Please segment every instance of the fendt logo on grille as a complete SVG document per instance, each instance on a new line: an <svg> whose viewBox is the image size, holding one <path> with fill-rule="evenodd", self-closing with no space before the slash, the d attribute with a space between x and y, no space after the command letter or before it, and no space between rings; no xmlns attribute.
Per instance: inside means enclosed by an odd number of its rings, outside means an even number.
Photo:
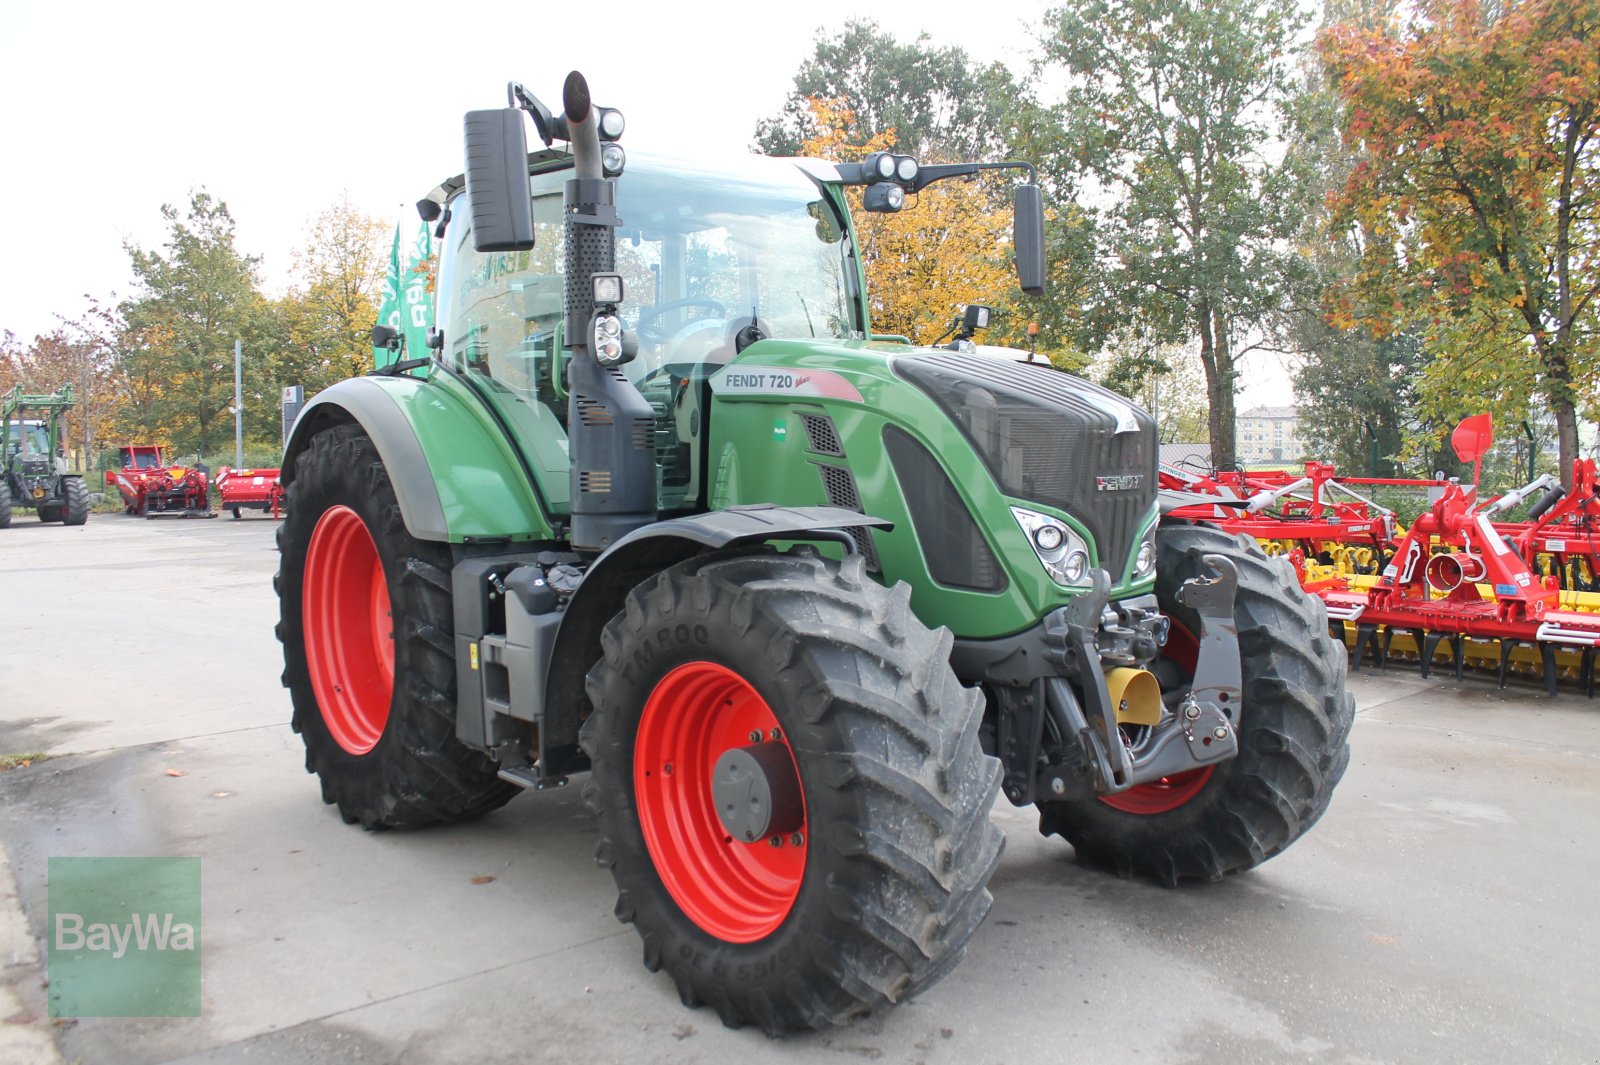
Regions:
<svg viewBox="0 0 1600 1065"><path fill-rule="evenodd" d="M1143 474L1126 474L1124 475L1105 475L1096 477L1096 487L1098 491L1119 491L1134 490L1140 488L1143 483Z"/></svg>

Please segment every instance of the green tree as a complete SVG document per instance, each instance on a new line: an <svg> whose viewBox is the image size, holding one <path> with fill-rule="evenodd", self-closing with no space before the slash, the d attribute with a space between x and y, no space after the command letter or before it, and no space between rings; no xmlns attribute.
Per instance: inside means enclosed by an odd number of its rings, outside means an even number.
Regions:
<svg viewBox="0 0 1600 1065"><path fill-rule="evenodd" d="M1596 330L1600 261L1595 255L1595 209L1600 203L1600 0L1425 0L1406 24L1338 25L1321 35L1320 51L1347 106L1346 136L1363 154L1341 193L1342 217L1362 235L1362 270L1351 286L1348 315L1381 335L1408 321L1424 328L1434 360L1423 380L1423 403L1440 417L1477 402L1515 420L1536 395L1555 420L1562 477L1578 454L1577 419L1585 405L1593 415L1600 392L1600 339Z"/></svg>
<svg viewBox="0 0 1600 1065"><path fill-rule="evenodd" d="M802 64L780 114L758 123L755 147L764 154L786 156L801 154L804 143L820 133L810 100L828 100L851 117L844 134L853 143L862 143L879 134L892 134L885 147L938 162L997 157L1007 149L1010 131L1007 119L1020 92L1004 64L976 65L962 48L934 45L926 34L904 44L869 20L855 19L834 37L818 39L813 55Z"/></svg>
<svg viewBox="0 0 1600 1065"><path fill-rule="evenodd" d="M128 407L123 425L129 430L166 435L177 450L212 454L231 435L228 415L233 399L233 348L236 339L254 351L265 308L256 277L259 257L241 254L235 246L234 222L225 203L203 190L192 192L186 213L168 204L161 208L169 229L163 251L149 251L127 244L138 294L120 308L127 327L117 365Z"/></svg>
<svg viewBox="0 0 1600 1065"><path fill-rule="evenodd" d="M345 194L312 219L304 245L295 254L296 282L275 307L282 335L274 350L270 373L275 387L301 383L309 394L372 368L371 334L385 279L388 226L356 209Z"/></svg>
<svg viewBox="0 0 1600 1065"><path fill-rule="evenodd" d="M1240 351L1236 337L1257 334L1282 296L1283 240L1297 227L1299 204L1292 169L1262 151L1283 136L1280 108L1293 95L1293 43L1304 21L1294 0L1073 0L1047 14L1041 77L1066 74L1065 95L1049 122L1035 122L1032 149L1084 203L1097 203L1090 225L1103 278L1085 320L1136 329L1153 342L1194 341L1205 373L1210 444L1216 462L1232 462L1235 454L1235 395Z"/></svg>
<svg viewBox="0 0 1600 1065"><path fill-rule="evenodd" d="M109 428L118 402L113 378L116 338L121 324L114 311L90 299L88 308L75 319L58 318L57 326L38 336L23 350L7 333L13 352L0 355L0 361L10 362L8 369L0 369L0 384L7 388L19 383L31 393L51 393L68 384L73 387L75 405L65 418L66 446L79 450L85 462L91 462L102 436Z"/></svg>

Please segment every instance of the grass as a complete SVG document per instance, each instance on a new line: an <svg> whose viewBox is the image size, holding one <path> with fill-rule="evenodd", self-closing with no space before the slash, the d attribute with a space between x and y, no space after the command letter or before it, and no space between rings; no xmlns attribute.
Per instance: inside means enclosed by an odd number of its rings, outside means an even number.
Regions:
<svg viewBox="0 0 1600 1065"><path fill-rule="evenodd" d="M0 772L17 768L23 768L39 762L48 760L51 756L44 752L29 752L27 753L0 754Z"/></svg>

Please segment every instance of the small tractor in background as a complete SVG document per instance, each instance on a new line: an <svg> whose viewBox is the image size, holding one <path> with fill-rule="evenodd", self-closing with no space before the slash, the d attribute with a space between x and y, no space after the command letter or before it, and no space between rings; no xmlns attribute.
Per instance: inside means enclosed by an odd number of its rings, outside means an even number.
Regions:
<svg viewBox="0 0 1600 1065"><path fill-rule="evenodd" d="M65 525L83 525L88 519L90 501L82 476L68 472L68 464L61 450L64 414L75 405L71 385L49 395L25 395L20 384L0 398L0 529L10 525L15 508L35 508L40 522L59 522Z"/></svg>
<svg viewBox="0 0 1600 1065"><path fill-rule="evenodd" d="M125 513L149 518L164 517L214 518L216 514L210 508L208 473L204 467L164 464L162 450L158 445L132 445L119 448L121 469L105 471L106 485L116 487L123 500Z"/></svg>
<svg viewBox="0 0 1600 1065"><path fill-rule="evenodd" d="M284 492L280 480L280 470L274 468L235 469L224 466L219 471L214 483L219 495L221 509L232 512L235 519L242 518L244 510L261 510L276 519L281 517Z"/></svg>
<svg viewBox="0 0 1600 1065"><path fill-rule="evenodd" d="M288 499L275 586L293 719L325 801L368 830L463 821L580 773L601 834L594 856L616 882L615 915L640 933L644 966L670 974L683 1002L774 1033L841 1023L912 996L952 970L986 914L1004 837L989 815L995 798L1038 809L1040 832L1069 840L1081 862L1170 884L1236 874L1283 852L1321 817L1349 760L1345 651L1285 561L1268 559L1254 542L1202 523L1163 519L1154 419L1118 395L1042 364L876 335L847 189L871 212L895 212L932 182L1018 169L1013 222L1019 288L1044 291L1042 195L1026 162L940 163L879 152L858 163L766 158L628 159L621 112L594 105L582 75L567 77L560 116L513 82L508 107L466 115L466 168L417 205L443 239L428 348L320 392L297 419L281 465ZM1178 905L1148 918L1178 928L1191 917ZM527 153L528 116L547 149Z"/></svg>

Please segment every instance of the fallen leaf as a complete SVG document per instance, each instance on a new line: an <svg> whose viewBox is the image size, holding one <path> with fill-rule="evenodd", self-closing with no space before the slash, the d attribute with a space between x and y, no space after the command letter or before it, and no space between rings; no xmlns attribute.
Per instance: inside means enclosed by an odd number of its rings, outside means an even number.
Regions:
<svg viewBox="0 0 1600 1065"><path fill-rule="evenodd" d="M169 768L164 771L167 776L176 778L185 776L187 772L177 769Z"/></svg>
<svg viewBox="0 0 1600 1065"><path fill-rule="evenodd" d="M1374 933L1369 935L1369 939L1374 942L1383 945L1396 945L1400 940L1399 935L1387 935Z"/></svg>
<svg viewBox="0 0 1600 1065"><path fill-rule="evenodd" d="M19 1012L5 1018L3 1023L13 1025L32 1024L37 1018L35 1015L27 1012Z"/></svg>
<svg viewBox="0 0 1600 1065"><path fill-rule="evenodd" d="M471 878L471 883L475 885L480 885L490 883L496 880L496 877L491 875L480 875Z"/></svg>

